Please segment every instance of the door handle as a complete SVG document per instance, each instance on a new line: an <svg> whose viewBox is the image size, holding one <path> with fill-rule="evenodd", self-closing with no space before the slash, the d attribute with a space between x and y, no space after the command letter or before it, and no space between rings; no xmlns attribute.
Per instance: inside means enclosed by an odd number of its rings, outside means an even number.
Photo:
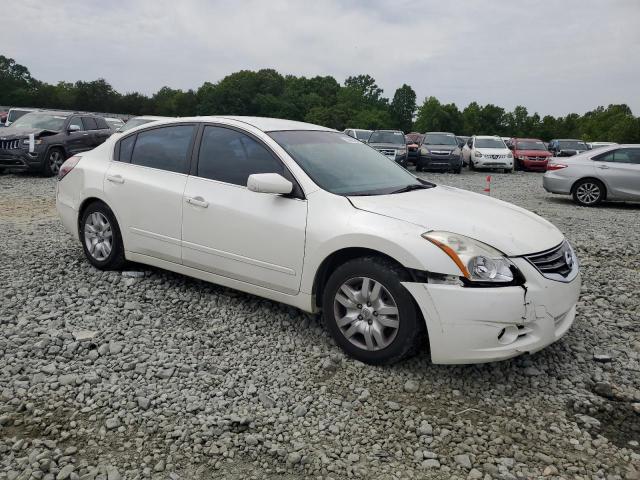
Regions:
<svg viewBox="0 0 640 480"><path fill-rule="evenodd" d="M197 197L189 197L186 199L187 203L204 208L207 208L209 204L209 202L208 202L198 195Z"/></svg>
<svg viewBox="0 0 640 480"><path fill-rule="evenodd" d="M122 176L118 175L108 175L107 178L107 180L113 183L122 184L123 184L125 180L124 179Z"/></svg>
<svg viewBox="0 0 640 480"><path fill-rule="evenodd" d="M601 169L609 169L610 167L606 165L599 165L598 168Z"/></svg>

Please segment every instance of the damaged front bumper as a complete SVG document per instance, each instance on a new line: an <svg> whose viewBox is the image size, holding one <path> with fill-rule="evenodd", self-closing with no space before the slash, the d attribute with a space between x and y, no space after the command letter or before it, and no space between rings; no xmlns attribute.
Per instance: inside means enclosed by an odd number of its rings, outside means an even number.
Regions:
<svg viewBox="0 0 640 480"><path fill-rule="evenodd" d="M581 282L580 275L566 283L546 279L524 258L511 259L527 280L523 286L473 288L446 284L403 282L416 301L422 312L428 331L432 361L436 364L464 364L496 361L538 351L561 338L569 329L574 321Z"/></svg>

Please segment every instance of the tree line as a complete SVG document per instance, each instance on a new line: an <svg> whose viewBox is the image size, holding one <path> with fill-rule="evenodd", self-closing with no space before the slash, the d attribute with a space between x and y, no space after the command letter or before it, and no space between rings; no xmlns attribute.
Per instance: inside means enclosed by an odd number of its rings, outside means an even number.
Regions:
<svg viewBox="0 0 640 480"><path fill-rule="evenodd" d="M474 101L461 110L453 103L444 104L431 95L418 107L415 91L407 83L398 88L391 99L385 96L373 77L365 74L350 76L341 84L331 76L306 77L281 74L271 68L255 71L243 70L228 75L216 83L206 82L196 90L183 90L163 87L151 96L136 92L118 93L106 80L48 83L34 79L27 68L0 54L0 105L6 105L142 115L181 116L206 115L250 115L275 117L309 122L333 128L400 129L406 132L447 131L462 135L481 134L540 138L546 140L553 138L580 138L586 141L612 141L620 143L640 143L640 121L626 104L613 104L606 107L600 106L582 115L572 113L562 117L531 115L524 106L516 106L512 112L492 104L480 105Z"/></svg>

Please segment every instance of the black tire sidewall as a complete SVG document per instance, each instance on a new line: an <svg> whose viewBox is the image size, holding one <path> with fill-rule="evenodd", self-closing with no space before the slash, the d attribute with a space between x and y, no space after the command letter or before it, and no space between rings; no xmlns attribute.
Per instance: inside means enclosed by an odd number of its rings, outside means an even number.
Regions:
<svg viewBox="0 0 640 480"><path fill-rule="evenodd" d="M104 203L98 202L94 202L86 207L83 212L79 222L79 233L80 239L84 253L87 259L92 265L101 270L110 270L119 269L124 264L124 251L122 239L117 221L113 213ZM100 261L94 258L88 251L84 238L84 227L87 219L93 212L98 212L104 215L110 223L112 231L112 249L107 259Z"/></svg>
<svg viewBox="0 0 640 480"><path fill-rule="evenodd" d="M412 296L400 282L408 279L400 271L374 258L367 257L349 261L336 269L330 277L325 287L322 301L324 321L327 328L336 342L344 351L357 360L370 364L385 364L392 363L405 357L411 350L423 329L421 325L422 319L417 310ZM336 322L333 302L336 293L343 283L352 278L361 276L370 278L382 284L394 298L399 311L400 325L396 336L391 344L382 350L374 351L363 350L352 344L342 333Z"/></svg>
<svg viewBox="0 0 640 480"><path fill-rule="evenodd" d="M55 175L51 168L50 160L50 156L53 152L57 151L61 153L63 160L65 156L64 152L61 148L57 147L50 147L46 152L43 163L42 170L42 174L47 177L51 177Z"/></svg>

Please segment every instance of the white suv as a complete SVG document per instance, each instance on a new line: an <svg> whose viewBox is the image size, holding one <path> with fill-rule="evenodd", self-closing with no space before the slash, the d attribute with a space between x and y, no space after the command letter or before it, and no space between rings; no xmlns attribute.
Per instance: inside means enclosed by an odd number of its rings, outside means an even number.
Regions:
<svg viewBox="0 0 640 480"><path fill-rule="evenodd" d="M501 137L495 136L473 136L467 141L462 150L464 163L468 165L471 170L478 168L495 169L502 169L505 173L509 173L513 172L514 165L513 154L507 147Z"/></svg>
<svg viewBox="0 0 640 480"><path fill-rule="evenodd" d="M88 261L99 269L119 269L129 260L159 267L292 305L308 312L324 311L325 324L337 343L355 358L371 364L390 363L412 354L428 338L433 363L466 363L492 361L539 350L560 338L573 324L580 287L580 277L574 252L559 230L535 214L491 197L425 182L359 140L323 127L279 119L240 117L194 117L162 121L137 127L78 157L71 157L60 169L56 207L65 226L82 245Z"/></svg>

